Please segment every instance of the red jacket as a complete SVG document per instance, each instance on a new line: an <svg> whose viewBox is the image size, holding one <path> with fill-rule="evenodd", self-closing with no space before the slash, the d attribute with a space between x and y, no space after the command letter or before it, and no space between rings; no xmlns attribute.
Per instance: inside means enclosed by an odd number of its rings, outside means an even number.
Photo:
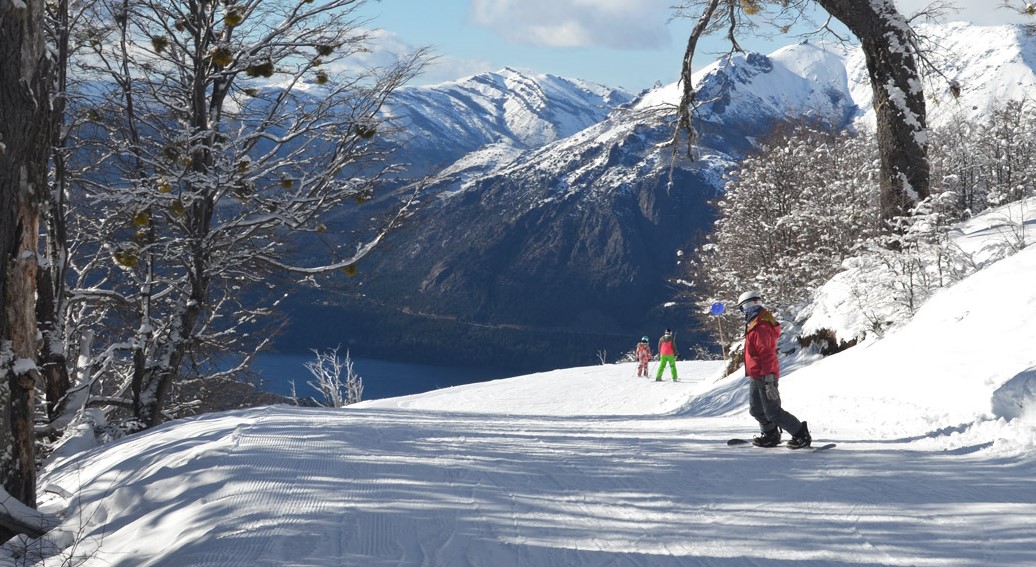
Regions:
<svg viewBox="0 0 1036 567"><path fill-rule="evenodd" d="M673 356L677 355L675 341L672 335L664 336L659 340L658 351L660 356Z"/></svg>
<svg viewBox="0 0 1036 567"><path fill-rule="evenodd" d="M769 374L779 377L780 369L777 357L776 345L780 332L780 325L768 310L764 309L746 325L745 346L745 358L746 376L753 378L760 379Z"/></svg>

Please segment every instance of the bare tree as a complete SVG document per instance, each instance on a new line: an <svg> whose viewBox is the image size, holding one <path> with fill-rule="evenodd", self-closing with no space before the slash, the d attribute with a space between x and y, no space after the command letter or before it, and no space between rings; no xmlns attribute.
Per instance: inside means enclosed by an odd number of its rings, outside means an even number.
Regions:
<svg viewBox="0 0 1036 567"><path fill-rule="evenodd" d="M39 362L47 419L58 419L70 387L65 340L67 312L66 279L68 254L66 198L69 178L68 166L70 125L65 121L68 104L69 61L75 48L71 40L71 23L75 17L71 12L68 0L46 3L45 27L51 54L50 86L52 106L49 131L51 136L50 181L41 212L41 233L44 238L41 244L40 257L44 260L38 271L36 313L41 338L40 345Z"/></svg>
<svg viewBox="0 0 1036 567"><path fill-rule="evenodd" d="M859 1L855 0L784 0L779 2L764 0L700 0L678 7L680 14L702 13L688 40L681 75L683 91L678 120L678 131L689 132L691 144L695 140L692 117L697 102L692 77L693 59L700 36L725 29L732 51L741 51L736 35L758 28L752 18L767 19L783 32L805 17L808 8L817 4L846 26L860 41L866 61L873 93L873 104L877 117L877 132L880 155L880 202L882 219L887 220L907 214L912 204L929 196L930 175L927 157L927 116L921 79L919 74L917 41L908 20L899 13L892 0ZM830 30L826 24L816 29Z"/></svg>
<svg viewBox="0 0 1036 567"><path fill-rule="evenodd" d="M162 421L177 385L189 392L188 376L205 374L198 367L213 356L237 353L243 366L270 337L259 328L283 293L272 290L274 275L294 274L298 279L341 270L348 274L405 215L411 201L403 201L395 214L354 237L327 244L327 256L299 262L290 245L300 237L323 239L328 229L325 217L337 207L367 201L391 164L376 142L385 127L378 113L387 96L421 70L426 54L421 50L382 68L361 68L350 62L368 49L369 34L354 14L362 0L269 0L202 2L170 0L121 0L97 4L91 20L77 31L92 51L78 61L80 73L93 78L89 100L76 110L89 120L78 161L95 165L78 178L75 192L84 211L73 222L82 253L71 261L70 276L78 282L67 301L91 306L87 315L71 311L80 327L96 329L97 349L81 378L87 388L104 376L117 378L106 388L107 402L129 408L142 428ZM272 303L256 303L246 290L269 289ZM216 377L239 370L209 367L208 375Z"/></svg>
<svg viewBox="0 0 1036 567"><path fill-rule="evenodd" d="M316 357L315 361L307 362L305 366L315 379L306 383L311 387L320 392L324 400L324 406L338 408L362 401L363 381L354 371L353 362L347 350L343 359L339 355L339 347L325 352L313 351Z"/></svg>

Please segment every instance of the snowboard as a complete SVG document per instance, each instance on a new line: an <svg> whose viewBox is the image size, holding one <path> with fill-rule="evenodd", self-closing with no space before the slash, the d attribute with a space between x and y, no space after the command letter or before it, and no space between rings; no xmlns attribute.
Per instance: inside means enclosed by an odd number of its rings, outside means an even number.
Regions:
<svg viewBox="0 0 1036 567"><path fill-rule="evenodd" d="M817 452L831 449L837 445L834 443L828 443L823 445L806 447L802 449L795 449L799 451ZM751 439L734 438L727 441L728 446L753 446ZM772 448L785 446L783 443Z"/></svg>

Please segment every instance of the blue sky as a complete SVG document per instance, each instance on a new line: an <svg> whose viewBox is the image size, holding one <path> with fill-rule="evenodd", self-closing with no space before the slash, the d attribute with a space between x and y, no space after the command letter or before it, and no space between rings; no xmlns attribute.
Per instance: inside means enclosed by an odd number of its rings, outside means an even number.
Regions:
<svg viewBox="0 0 1036 567"><path fill-rule="evenodd" d="M670 83L677 79L692 19L672 19L674 0L382 0L371 2L360 11L379 31L380 48L397 54L422 46L431 46L439 57L416 83L438 83L508 66L528 71L578 78L635 91L651 87L655 82ZM995 9L1003 0L950 0L960 11L952 18L982 24L1021 22L1022 17L1006 10ZM799 40L795 35L787 35L771 39L740 37L742 47L766 53ZM696 66L700 67L714 60L727 46L718 37L699 44ZM914 13L932 0L900 0L895 3L903 13Z"/></svg>

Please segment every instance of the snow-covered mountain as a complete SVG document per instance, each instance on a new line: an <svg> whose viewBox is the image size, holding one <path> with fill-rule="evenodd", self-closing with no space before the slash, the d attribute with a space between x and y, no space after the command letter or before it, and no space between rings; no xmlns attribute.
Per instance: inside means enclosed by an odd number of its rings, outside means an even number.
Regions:
<svg viewBox="0 0 1036 567"><path fill-rule="evenodd" d="M593 361L600 351L622 354L632 339L676 326L688 347L701 338L669 302L676 293L672 280L682 276L680 250L689 248L709 227L713 217L708 201L718 195L724 170L752 146L748 133L769 131L777 123L812 119L845 127L857 112L837 58L819 46L800 43L769 57L751 53L718 62L697 75L699 88L713 99L701 111L704 141L694 162L683 157L685 148L666 145L674 135L672 110L678 97L675 85L648 92L595 125L539 148L519 152L491 145L452 164L426 186L422 206L409 223L414 228L393 237L390 247L365 261L354 281L362 286L362 298L345 290L346 318L358 326L352 348L369 356L395 356L382 346L451 363L503 364L540 369ZM434 343L436 336L450 337L449 344Z"/></svg>
<svg viewBox="0 0 1036 567"><path fill-rule="evenodd" d="M989 110L1010 101L1030 100L1036 89L1036 36L1029 25L980 26L958 22L947 24L918 26L925 39L926 53L938 72L927 72L925 86L929 125L936 126L947 123L956 113L968 119L977 119L987 114ZM845 62L853 98L865 113L864 122L873 123L874 112L871 106L872 97L863 58L858 52L852 52ZM951 94L954 86L959 87L959 96Z"/></svg>
<svg viewBox="0 0 1036 567"><path fill-rule="evenodd" d="M515 565L521 567L574 565L685 566L942 566L971 567L1035 565L1036 461L1036 327L1024 316L1036 310L1036 247L1030 246L941 291L901 329L813 364L788 362L780 384L785 407L809 423L816 444L834 442L838 446L822 453L726 446L727 438L751 436L757 428L747 409L747 387L739 372L723 379L719 362L680 361L680 382L634 379L634 363L572 368L330 409L276 406L213 414L172 422L89 451L93 429L84 425L53 455L40 477L40 509L57 517L61 525L39 540L16 539L0 547L0 565L108 567L399 566ZM958 236L977 250L1001 235L986 229ZM847 326L860 305L830 314ZM1029 241L1036 236L1036 208L1028 204ZM993 211L978 221L993 229L1005 211Z"/></svg>
<svg viewBox="0 0 1036 567"><path fill-rule="evenodd" d="M766 55L751 53L717 61L694 76L703 104L698 113L701 140L694 163L682 158L684 148L665 145L673 137L673 112L680 96L677 84L661 86L614 110L605 120L543 146L524 150L502 135L503 142L483 146L446 166L426 188L421 210L389 246L361 265L359 275L332 290L351 324L346 337L326 328L307 338L305 325L296 328L298 343L304 349L322 341L347 342L368 356L397 356L398 349L425 361L495 363L524 361L536 369L591 362L603 351L617 356L643 334L655 334L665 327L677 327L689 347L696 337L674 299L682 272L682 252L711 227L712 213L707 202L721 191L724 172L777 124L810 121L837 127L872 122L870 90L861 52L836 45L799 43ZM1007 97L1036 90L1036 45L1023 27L987 27L954 24L924 28L932 42L931 61L941 63L943 75L927 79L930 121L936 125L958 111L979 113ZM448 139L448 132L481 131L480 127L435 127L437 142ZM959 82L961 97L950 96L948 78ZM437 108L482 109L453 102ZM487 81L497 94L505 81ZM449 337L448 343L429 339L436 336Z"/></svg>
<svg viewBox="0 0 1036 567"><path fill-rule="evenodd" d="M536 148L571 135L602 120L614 109L631 101L634 95L624 91L584 81L543 74L532 74L506 68L497 72L485 73L436 85L404 88L397 91L385 106L384 113L396 127L390 140L401 145L400 157L411 165L408 174L418 176L448 165L465 155L488 146L503 146L520 150Z"/></svg>
<svg viewBox="0 0 1036 567"><path fill-rule="evenodd" d="M752 117L762 120L771 120L777 117L793 118L798 116L804 119L837 126L846 123L856 109L848 90L849 86L847 75L843 66L844 54L827 47L804 43L781 48L767 56L755 53L746 54L743 62L733 58L698 76L698 99L703 100L717 99L703 108L699 118L706 122L725 121L725 116L736 115L741 122L750 122Z"/></svg>

